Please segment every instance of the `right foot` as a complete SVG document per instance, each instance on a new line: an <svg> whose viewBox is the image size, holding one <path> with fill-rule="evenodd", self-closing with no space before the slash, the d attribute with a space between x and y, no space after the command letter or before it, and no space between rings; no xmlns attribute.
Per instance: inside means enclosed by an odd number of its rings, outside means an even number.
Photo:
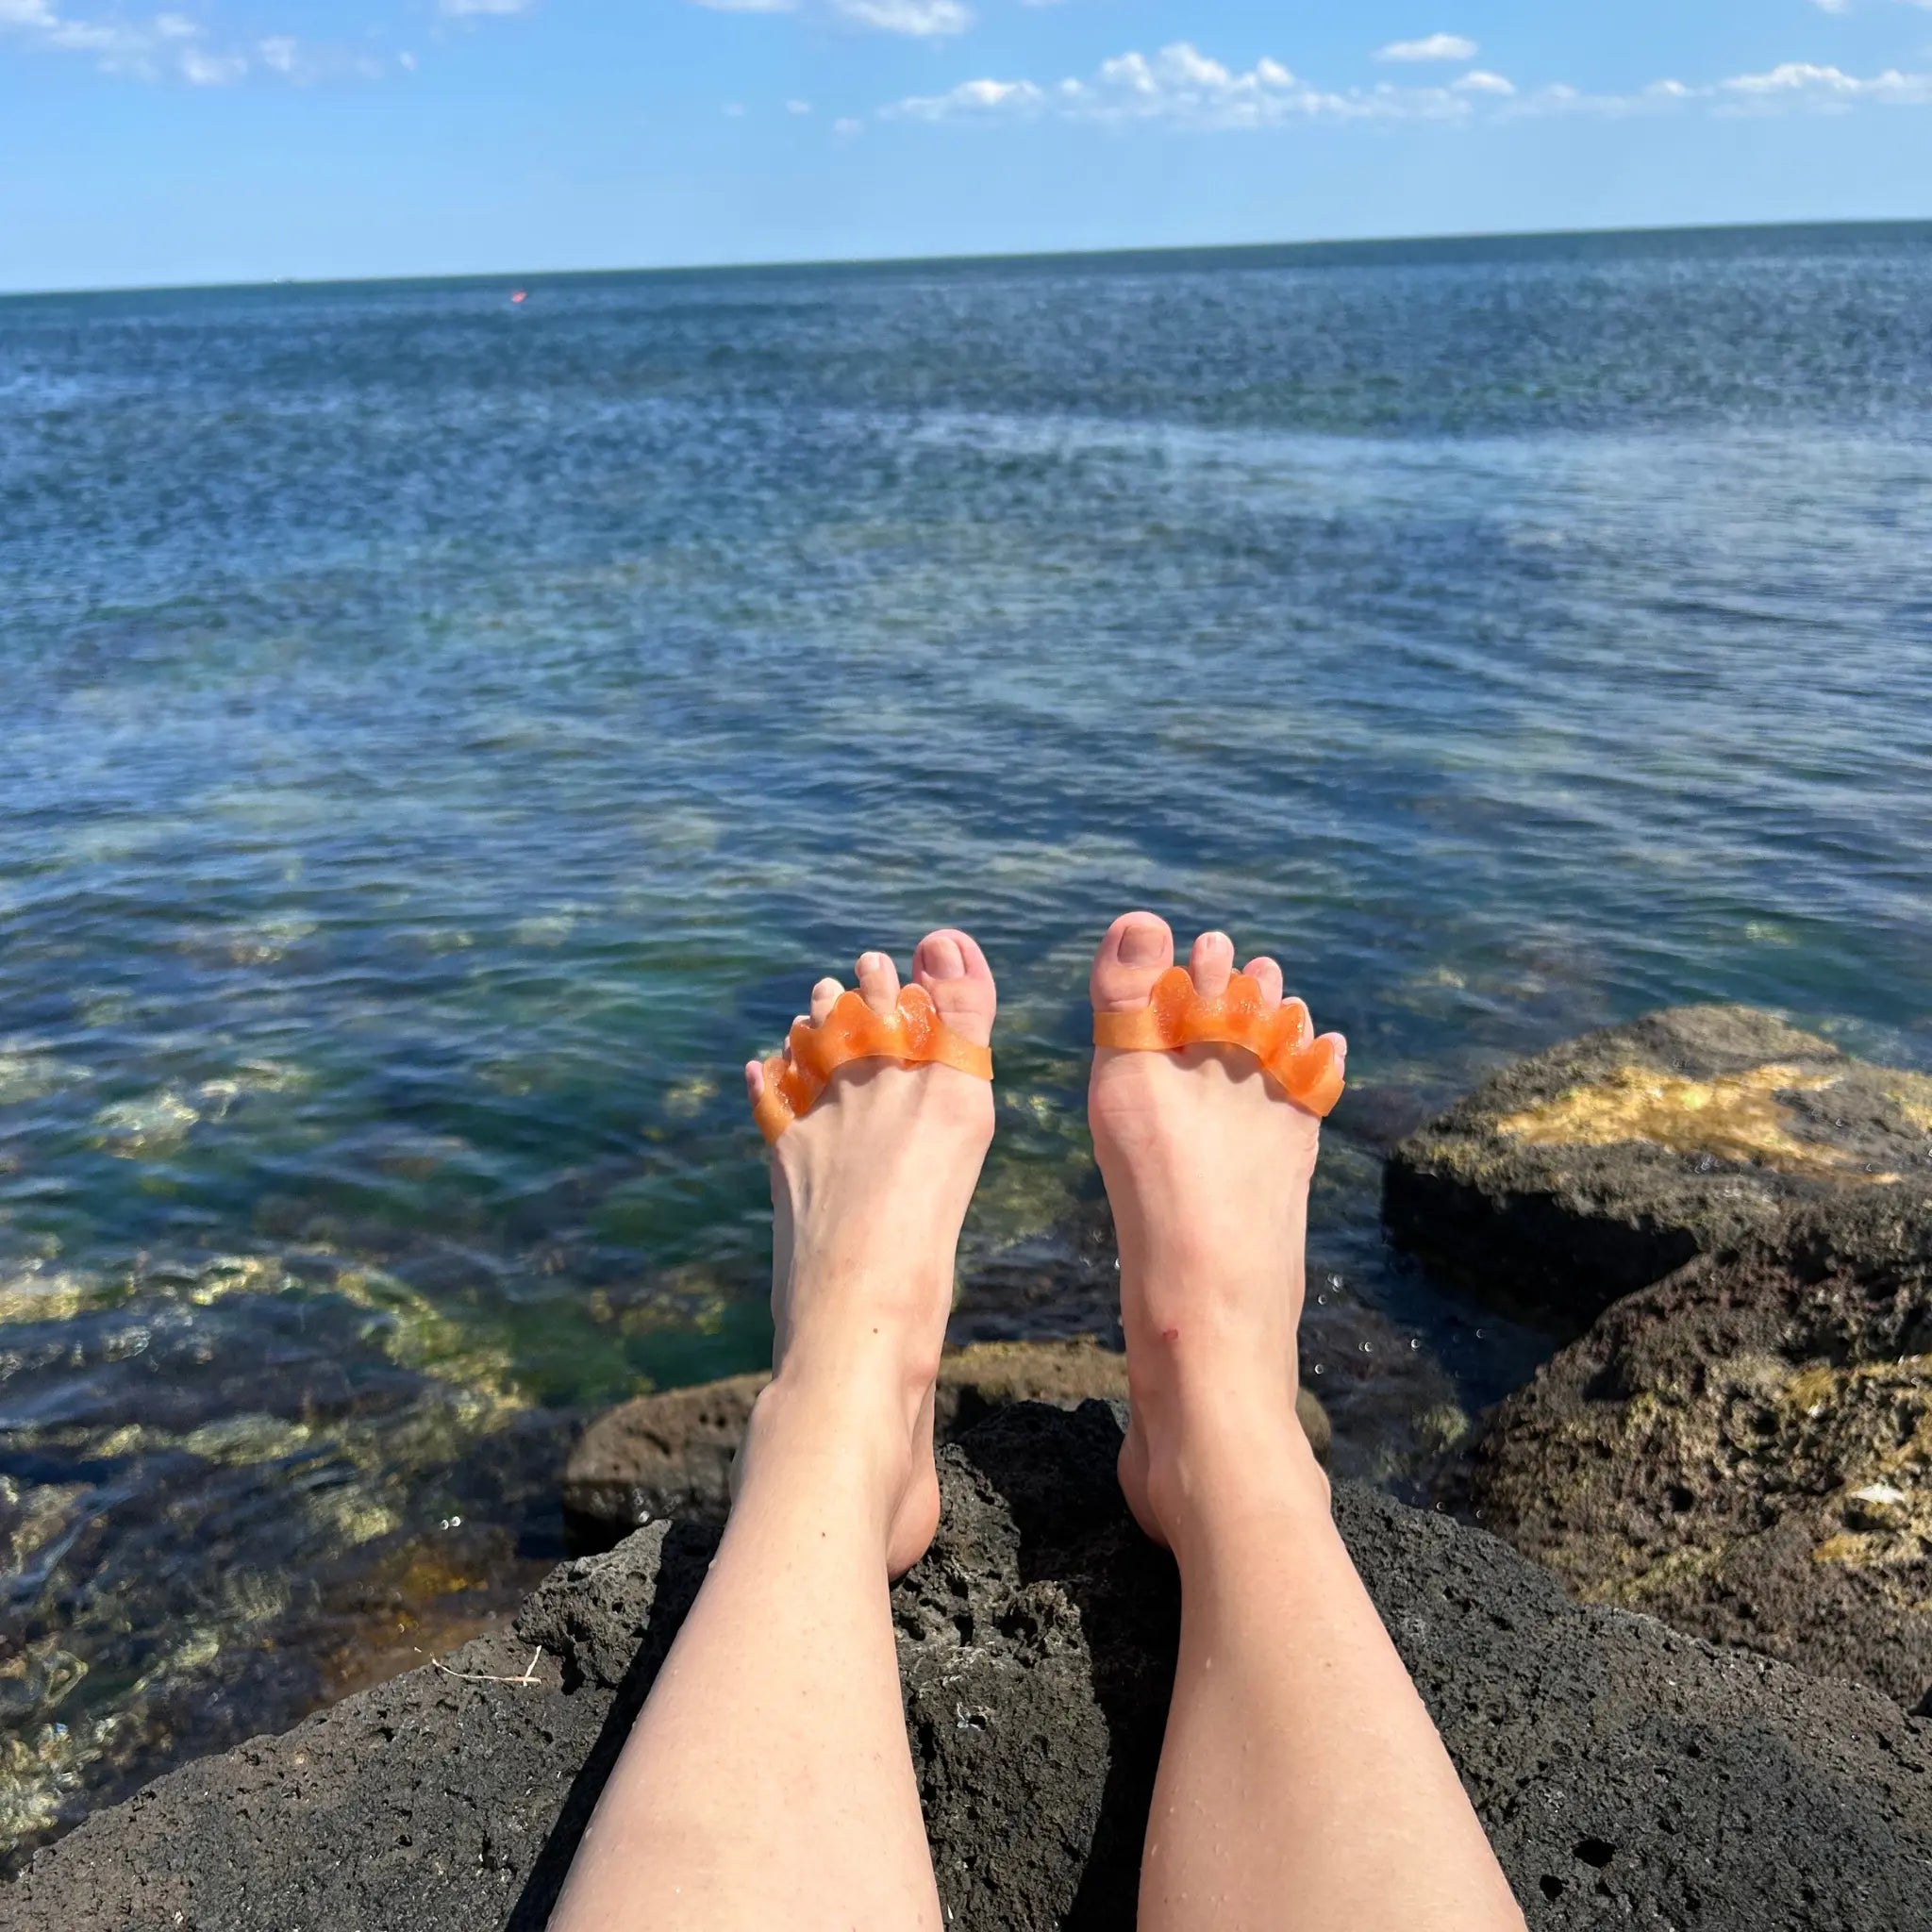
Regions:
<svg viewBox="0 0 1932 1932"><path fill-rule="evenodd" d="M864 1059L841 1067L814 1106L784 1131L772 1148L774 1251L773 1302L775 1329L774 1381L759 1398L734 1479L735 1490L783 1443L817 1457L843 1457L880 1532L887 1567L897 1575L923 1556L938 1524L939 1497L932 1448L934 1386L953 1295L956 1242L994 1125L990 1084L951 1067ZM928 934L914 953L914 974L949 1028L974 1044L988 1044L996 1008L995 986L981 948L961 931ZM893 1014L901 984L891 958L869 952L856 962L857 988L879 1017ZM810 1017L823 1022L844 989L830 977L812 988ZM745 1066L747 1091L755 1104L763 1089L764 1067L754 1060Z"/></svg>
<svg viewBox="0 0 1932 1932"><path fill-rule="evenodd" d="M1235 1046L1200 1045L1176 1052L1095 1050L1090 1091L1090 1124L1117 1228L1132 1418L1119 1463L1123 1489L1140 1525L1159 1541L1174 1544L1205 1497L1244 1493L1271 1467L1319 1486L1324 1480L1295 1416L1307 1200L1318 1146L1319 1120L1274 1089L1252 1055ZM1096 1013L1138 1011L1174 956L1172 931L1158 916L1139 911L1117 919L1099 946L1090 983ZM1188 969L1201 997L1219 997L1234 972L1234 945L1223 933L1205 933L1194 941ZM1272 1007L1282 999L1282 971L1264 956L1245 967Z"/></svg>

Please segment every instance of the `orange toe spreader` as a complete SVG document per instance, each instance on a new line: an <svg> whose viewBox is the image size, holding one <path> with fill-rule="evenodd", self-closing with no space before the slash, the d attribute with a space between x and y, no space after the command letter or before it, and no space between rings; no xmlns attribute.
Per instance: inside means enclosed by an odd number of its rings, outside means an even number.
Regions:
<svg viewBox="0 0 1932 1932"><path fill-rule="evenodd" d="M1224 993L1213 1001L1199 998L1188 970L1177 965L1160 974L1145 1008L1132 1012L1095 1014L1092 1038L1096 1045L1122 1050L1171 1051L1201 1043L1233 1044L1253 1053L1271 1080L1291 1099L1319 1117L1327 1115L1344 1089L1342 1060L1331 1038L1315 1039L1307 1008L1299 998L1287 998L1272 1011L1266 1008L1259 984L1243 973L1233 975Z"/></svg>
<svg viewBox="0 0 1932 1932"><path fill-rule="evenodd" d="M881 1019L856 989L843 991L821 1024L801 1018L792 1024L788 1040L789 1059L782 1053L764 1061L764 1089L753 1114L767 1142L774 1142L818 1100L835 1070L854 1060L884 1058L908 1065L941 1064L989 1081L993 1077L991 1048L965 1041L944 1024L928 992L915 984L902 988L893 1015Z"/></svg>

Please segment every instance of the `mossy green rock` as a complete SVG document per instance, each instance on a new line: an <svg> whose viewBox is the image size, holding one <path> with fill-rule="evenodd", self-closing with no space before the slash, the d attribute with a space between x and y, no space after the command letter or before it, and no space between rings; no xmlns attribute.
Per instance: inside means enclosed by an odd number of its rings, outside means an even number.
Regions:
<svg viewBox="0 0 1932 1932"><path fill-rule="evenodd" d="M1553 1570L1578 1597L1648 1612L1686 1630L1876 1688L1912 1709L1932 1708L1932 1260L1900 1197L1873 1190L1861 1200L1808 1210L1778 1232L1697 1262L1616 1305L1491 1415L1471 1458L1468 1499L1481 1522Z"/></svg>
<svg viewBox="0 0 1932 1932"><path fill-rule="evenodd" d="M1385 1173L1384 1216L1392 1238L1468 1287L1577 1333L1606 1306L1702 1256L1774 1230L1795 1209L1883 1196L1932 1243L1932 1078L1859 1060L1770 1013L1734 1005L1666 1008L1627 1025L1590 1033L1508 1068L1395 1148Z"/></svg>

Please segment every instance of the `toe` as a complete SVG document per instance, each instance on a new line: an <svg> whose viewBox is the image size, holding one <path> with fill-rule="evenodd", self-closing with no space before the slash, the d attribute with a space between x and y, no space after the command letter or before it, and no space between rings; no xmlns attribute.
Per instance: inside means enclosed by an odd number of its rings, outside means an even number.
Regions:
<svg viewBox="0 0 1932 1932"><path fill-rule="evenodd" d="M1191 950L1189 969L1198 995L1205 1000L1217 999L1225 991L1233 973L1234 944L1225 933L1212 931L1199 935Z"/></svg>
<svg viewBox="0 0 1932 1932"><path fill-rule="evenodd" d="M765 1080L763 1064L758 1060L753 1059L746 1062L743 1069L744 1079L748 1098L755 1107L764 1092Z"/></svg>
<svg viewBox="0 0 1932 1932"><path fill-rule="evenodd" d="M818 981L812 989L810 1018L813 1024L824 1024L842 991L840 981L828 976Z"/></svg>
<svg viewBox="0 0 1932 1932"><path fill-rule="evenodd" d="M1248 962L1243 969L1245 975L1255 981L1261 991L1264 1008L1273 1008L1278 1006L1283 995L1284 980L1282 972L1277 962L1271 958L1262 955Z"/></svg>
<svg viewBox="0 0 1932 1932"><path fill-rule="evenodd" d="M856 974L859 991L873 1011L881 1018L891 1018L896 1009L900 985L895 964L888 955L874 951L862 954L856 962Z"/></svg>
<svg viewBox="0 0 1932 1932"><path fill-rule="evenodd" d="M990 1042L997 1004L995 984L985 955L974 940L958 929L941 929L922 940L914 955L914 979L931 997L945 1024L968 1041L983 1045Z"/></svg>
<svg viewBox="0 0 1932 1932"><path fill-rule="evenodd" d="M1134 911L1116 919L1100 943L1090 977L1090 993L1096 1012L1132 1011L1144 1006L1158 977L1174 964L1173 933L1164 921L1147 911Z"/></svg>

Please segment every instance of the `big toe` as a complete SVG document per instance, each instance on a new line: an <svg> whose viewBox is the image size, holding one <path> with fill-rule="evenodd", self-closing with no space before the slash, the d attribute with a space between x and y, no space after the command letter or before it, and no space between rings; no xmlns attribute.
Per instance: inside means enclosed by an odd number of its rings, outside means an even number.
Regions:
<svg viewBox="0 0 1932 1932"><path fill-rule="evenodd" d="M982 1045L989 1044L997 1007L996 986L985 955L974 940L958 929L941 929L926 936L915 951L913 978L931 997L945 1024L966 1041Z"/></svg>
<svg viewBox="0 0 1932 1932"><path fill-rule="evenodd" d="M1117 918L1102 940L1090 976L1090 992L1095 1012L1130 1011L1145 1006L1158 977L1174 964L1174 942L1171 928L1158 916L1146 911L1133 911Z"/></svg>

